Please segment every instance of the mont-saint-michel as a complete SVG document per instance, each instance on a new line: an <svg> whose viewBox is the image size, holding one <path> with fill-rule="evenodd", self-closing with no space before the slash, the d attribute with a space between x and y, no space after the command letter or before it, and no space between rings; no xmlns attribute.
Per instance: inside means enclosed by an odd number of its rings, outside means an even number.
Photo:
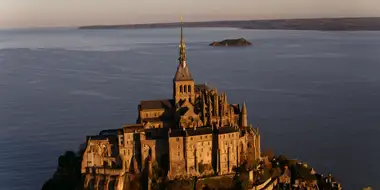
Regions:
<svg viewBox="0 0 380 190"><path fill-rule="evenodd" d="M240 104L230 103L225 92L219 92L216 88L204 83L196 83L190 71L191 63L187 63L187 55L183 27L181 25L178 63L173 79L172 98L156 100L142 100L137 107L137 120L131 124L126 124L119 128L102 130L98 135L87 136L85 145L78 156L73 153L67 153L59 158L59 166L53 178L46 183L42 189L103 189L132 190L145 189L149 190L158 189L263 189L342 189L341 185L337 182L331 174L324 175L317 173L314 168L298 160L289 159L282 155L275 155L270 152L262 151L260 142L261 136L258 128L253 127L248 120L247 106L244 102Z"/></svg>

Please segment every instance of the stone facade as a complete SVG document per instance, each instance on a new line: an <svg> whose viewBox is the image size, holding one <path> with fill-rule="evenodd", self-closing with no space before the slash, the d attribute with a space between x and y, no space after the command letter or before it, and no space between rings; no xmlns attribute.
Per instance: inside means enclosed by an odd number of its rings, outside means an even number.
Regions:
<svg viewBox="0 0 380 190"><path fill-rule="evenodd" d="M247 119L247 111L245 103L241 106L237 104L229 104L226 93L218 93L217 88L211 88L205 84L195 84L186 61L186 49L181 26L181 39L179 47L179 63L173 81L173 95L172 99L141 101L138 107L138 117L135 124L125 125L120 129L102 131L99 135L87 137L87 145L82 164L82 173L86 175L86 179L98 179L100 174L103 179L121 179L130 174L135 174L146 170L150 171L154 161L162 168L166 170L169 179L186 178L194 176L219 175L232 174L234 168L245 162L254 161L260 158L260 136L258 130L249 125ZM91 187L87 181L84 188Z"/></svg>

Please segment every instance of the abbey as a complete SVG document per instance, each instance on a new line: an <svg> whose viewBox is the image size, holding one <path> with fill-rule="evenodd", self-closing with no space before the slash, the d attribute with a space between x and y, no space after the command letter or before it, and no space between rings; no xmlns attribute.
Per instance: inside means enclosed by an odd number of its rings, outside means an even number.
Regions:
<svg viewBox="0 0 380 190"><path fill-rule="evenodd" d="M119 129L114 129L101 131L98 136L87 136L87 144L83 158L81 170L85 177L85 188L95 189L101 186L112 189L122 189L126 175L134 174L146 171L151 172L153 163L164 169L167 176L170 180L195 176L199 177L211 175L221 175L233 173L233 168L239 166L245 162L252 162L260 158L260 136L257 128L248 125L247 116L247 109L245 104L229 104L226 93L219 93L216 88L211 88L205 84L196 84L191 74L186 56L186 48L183 36L183 29L181 25L181 35L180 39L178 65L173 80L173 95L171 99L141 101L138 107L138 116L135 124L125 125Z"/></svg>

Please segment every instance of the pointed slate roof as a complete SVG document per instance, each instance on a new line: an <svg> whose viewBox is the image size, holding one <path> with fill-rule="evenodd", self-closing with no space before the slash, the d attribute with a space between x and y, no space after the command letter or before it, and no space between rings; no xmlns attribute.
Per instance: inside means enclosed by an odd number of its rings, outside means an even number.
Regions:
<svg viewBox="0 0 380 190"><path fill-rule="evenodd" d="M247 112L245 101L243 104L241 113L242 113L243 115L248 113Z"/></svg>
<svg viewBox="0 0 380 190"><path fill-rule="evenodd" d="M176 81L192 81L193 79L189 70L187 66L186 65L184 66L183 64L179 64L179 65L176 72L174 79Z"/></svg>

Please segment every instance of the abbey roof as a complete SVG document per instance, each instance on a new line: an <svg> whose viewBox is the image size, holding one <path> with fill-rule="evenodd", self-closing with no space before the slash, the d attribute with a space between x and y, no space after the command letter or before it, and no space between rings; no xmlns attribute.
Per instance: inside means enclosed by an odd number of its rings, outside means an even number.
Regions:
<svg viewBox="0 0 380 190"><path fill-rule="evenodd" d="M140 102L140 106L142 110L151 109L168 109L174 107L174 100L172 99L164 99L162 100L148 100L142 101Z"/></svg>

